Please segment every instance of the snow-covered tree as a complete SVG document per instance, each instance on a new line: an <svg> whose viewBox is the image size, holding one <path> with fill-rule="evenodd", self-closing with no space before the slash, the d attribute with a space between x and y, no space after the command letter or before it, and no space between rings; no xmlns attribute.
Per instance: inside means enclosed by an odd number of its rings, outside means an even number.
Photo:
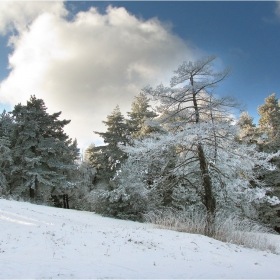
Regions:
<svg viewBox="0 0 280 280"><path fill-rule="evenodd" d="M12 147L12 155L14 162L12 170L11 193L23 196L37 199L46 200L50 198L51 193L55 192L61 195L68 188L74 185L69 179L72 170L76 170L77 167L75 161L78 156L77 142L73 141L64 133L63 128L71 121L67 120L59 120L60 112L52 114L48 114L44 101L32 95L26 105L19 104L15 106L13 111L11 112L15 122L14 132L11 143Z"/></svg>
<svg viewBox="0 0 280 280"><path fill-rule="evenodd" d="M195 62L185 62L173 73L177 74L171 80L170 87L165 87L161 84L155 89L148 87L144 88L144 92L151 95L155 100L160 101L159 111L167 112L165 119L167 120L174 117L178 118L177 123L171 125L185 130L184 125L190 124L195 125L197 131L207 123L207 127L212 127L207 120L209 118L208 111L212 112L215 107L223 105L221 100L215 100L211 96L211 102L202 102L206 91L210 92L221 81L227 77L229 73L229 69L225 69L223 72L215 73L211 66L211 62L215 59L215 55ZM213 182L210 176L209 163L206 158L205 149L201 133L198 133L195 140L192 145L192 149L194 149L195 160L198 164L197 168L200 170L200 183L203 187L203 202L209 215L209 219L215 215L216 207L216 200L213 194ZM213 145L213 137L210 138L211 145ZM182 88L178 86L182 84ZM184 164L188 165L188 161Z"/></svg>
<svg viewBox="0 0 280 280"><path fill-rule="evenodd" d="M279 125L280 125L279 118L280 114L279 101L280 100L276 99L276 95L277 94L273 93L265 99L265 104L262 105L258 107L258 112L261 117L259 120L259 126L269 126L272 130L276 130Z"/></svg>
<svg viewBox="0 0 280 280"><path fill-rule="evenodd" d="M235 140L236 132L234 133L235 127L224 126L224 132L220 125L219 136L216 140L218 149L215 156L215 148L209 140L213 135L212 128L205 124L198 127L189 125L186 129L176 133L170 133L143 140L135 140L133 146L126 146L124 149L133 163L133 168L128 172L132 178L138 178L142 174L142 181L145 183L146 189L161 190L163 185L168 185L172 191L172 205L180 209L186 209L190 208L194 209L207 210L205 203L205 194L196 147L198 141L204 144L205 159L208 164L208 170L212 185L212 192L215 199L216 211L224 211L231 215L234 212L238 214L256 219L258 216L257 210L259 205L266 202L275 205L280 201L275 197L266 196L266 192L270 190L258 179L260 173L264 170L274 170L269 160L274 156L261 152L257 152L255 146L251 145L241 144ZM153 184L149 186L146 179L152 171L153 173ZM170 157L174 148L176 152L176 157ZM134 185L132 180L127 179L126 184ZM262 166L262 170L256 168Z"/></svg>
<svg viewBox="0 0 280 280"><path fill-rule="evenodd" d="M260 150L268 152L276 152L280 150L280 110L279 101L274 93L265 99L265 103L258 107L258 112L260 116L258 127L258 146ZM272 187L269 193L271 195L276 195L280 200L280 156L272 158L271 161L272 163L277 166L277 169L273 171L264 172L260 178L268 185ZM262 208L262 214L264 219L280 231L280 204L273 207L269 205L265 205L267 206Z"/></svg>
<svg viewBox="0 0 280 280"><path fill-rule="evenodd" d="M71 172L72 176L75 180L75 185L71 188L68 189L66 193L68 195L68 199L69 207L72 209L91 211L93 206L91 200L90 193L94 188L94 183L96 171L95 169L91 167L90 163L86 161L83 161L79 163L77 170Z"/></svg>
<svg viewBox="0 0 280 280"><path fill-rule="evenodd" d="M4 110L0 116L0 137L4 136L9 138L10 140L13 133L14 127L14 121L12 116Z"/></svg>
<svg viewBox="0 0 280 280"><path fill-rule="evenodd" d="M267 98L265 100L265 104L262 105L258 107L258 112L260 116L259 122L258 125L260 131L263 135L262 140L264 149L269 151L270 152L279 150L280 146L280 109L279 102L276 98L276 94L272 94Z"/></svg>
<svg viewBox="0 0 280 280"><path fill-rule="evenodd" d="M10 143L12 132L13 134L14 125L12 116L4 110L0 116L0 195L10 194L9 193L9 185L11 169L13 161L12 159L10 147L11 147L11 141Z"/></svg>
<svg viewBox="0 0 280 280"><path fill-rule="evenodd" d="M85 162L90 163L90 159L91 155L92 152L95 147L95 144L93 143L91 143L87 148L84 153L83 155L82 162Z"/></svg>
<svg viewBox="0 0 280 280"><path fill-rule="evenodd" d="M244 212L249 212L244 207L244 198L248 202L260 200L268 200L276 204L277 199L263 196L263 186L254 171L254 166L260 166L265 169L270 170L274 168L267 162L272 156L257 152L255 147L243 145L235 141L237 134L237 129L233 124L230 112L236 105L235 100L229 97L218 98L213 93L213 89L229 75L229 69L219 72L215 72L212 65L215 55L195 62L184 62L175 72L175 76L171 79L170 86L165 88L162 84L155 88L145 87L144 92L151 95L155 101L159 101L158 111L165 113L161 123L168 124L167 129L169 133L157 136L153 139L146 139L134 142L133 147L124 147L125 152L143 165L143 170L149 170L149 164L155 160L164 162L159 163L160 171L154 179L157 185L161 185L166 179L175 178L170 182L175 186L183 186L187 189L192 188L200 199L198 203L204 206L207 213L209 224L213 221L216 212L222 208L233 207L240 208ZM169 160L163 156L170 149L176 151L175 164L168 168ZM250 185L253 180L256 185Z"/></svg>
<svg viewBox="0 0 280 280"><path fill-rule="evenodd" d="M155 118L157 115L156 113L150 110L149 99L142 93L141 93L137 96L136 96L134 101L131 106L131 111L126 113L128 114L129 119L126 120L129 128L129 133L131 137L131 138L135 138L144 137L148 134L155 132L155 129L147 124L146 122L151 119Z"/></svg>
<svg viewBox="0 0 280 280"><path fill-rule="evenodd" d="M108 180L112 177L114 173L118 168L121 162L126 158L126 154L119 148L119 145L124 146L128 143L128 125L124 122L124 117L121 112L119 106L116 106L111 115L107 115L107 121L103 121L103 122L107 128L107 132L94 132L103 138L105 145L89 148L88 152L90 155L89 159L91 163L92 167L96 168L97 172L97 178L100 180Z"/></svg>
<svg viewBox="0 0 280 280"><path fill-rule="evenodd" d="M94 205L94 209L97 213L118 218L142 221L142 215L148 211L157 209L161 204L161 197L156 190L146 188L147 185L144 179L145 175L142 171L140 166L135 163L134 158L130 158L122 164L121 170L118 171L113 179L114 183L113 188L109 190L99 189L94 191L95 196Z"/></svg>
<svg viewBox="0 0 280 280"><path fill-rule="evenodd" d="M0 136L0 196L9 194L9 190L8 183L10 179L10 177L11 167L13 162L11 154L10 146L10 142L8 138L6 136L2 136L1 138Z"/></svg>
<svg viewBox="0 0 280 280"><path fill-rule="evenodd" d="M244 141L247 143L256 143L257 141L257 130L256 126L253 122L253 117L251 117L248 113L243 111L240 116L237 123L239 128L239 139L244 142Z"/></svg>

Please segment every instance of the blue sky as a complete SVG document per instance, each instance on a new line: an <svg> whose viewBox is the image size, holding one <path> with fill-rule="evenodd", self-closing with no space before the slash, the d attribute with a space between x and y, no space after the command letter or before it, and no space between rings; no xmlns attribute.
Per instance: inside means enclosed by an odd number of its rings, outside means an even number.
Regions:
<svg viewBox="0 0 280 280"><path fill-rule="evenodd" d="M177 2L161 1L109 1L95 2L88 1L80 2L68 1L54 7L54 3L50 4L44 3L44 7L34 6L34 13L29 11L32 4L26 2L29 8L16 8L27 17L17 19L4 10L12 7L1 7L0 11L5 12L6 25L0 26L0 96L1 108L11 109L15 103L25 101L27 96L38 93L46 101L48 108L65 112L65 118L75 119L76 127L72 127L69 132L73 138L76 131L84 146L93 141L98 144L98 139L90 136L86 141L86 135L79 127L79 122L86 122L85 118L94 120L84 125L84 129L92 131L101 130L100 124L118 103L124 113L128 110L134 95L140 92L141 88L153 82L168 81L171 73L181 61L197 58L204 55L216 54L221 67L232 66L232 75L218 87L217 94L231 94L248 107L247 111L258 121L257 106L263 104L265 98L274 93L279 97L280 87L280 2L270 1L226 1L206 2L182 1ZM146 53L140 48L143 41L134 35L140 27L146 32L150 28L162 38L151 39ZM50 44L49 60L43 56L49 51L41 47L49 44L46 38L37 40L40 29L52 38L60 38ZM94 19L104 25L99 32L96 26L92 39L88 25ZM103 80L103 62L114 70L108 76L108 80ZM129 39L123 46L120 36L131 36L131 43ZM80 18L82 24L78 24L77 15L81 10L85 12ZM122 69L128 76L117 76L118 69ZM86 60L93 61L94 68L86 64ZM90 7L97 7L97 12L89 12ZM77 73L85 73L80 77L74 83ZM123 81L128 83L125 88L117 81ZM65 56L74 62L71 64L67 63ZM7 43L13 37L13 42L8 48ZM9 63L9 54L11 58L11 67L7 70ZM69 65L76 65L70 73ZM145 65L148 60L155 65ZM33 66L38 62L39 71ZM112 97L108 92L117 91ZM47 12L56 16L47 17ZM79 102L74 98L75 94L79 97ZM23 55L30 49L29 56ZM118 61L114 54L123 59ZM130 43L134 44L130 53ZM82 112L87 112L86 116L82 117ZM108 11L109 4L114 8ZM51 35L53 28L57 33ZM113 63L108 62L111 55ZM19 87L13 88L18 81ZM17 97L16 90L21 92ZM109 24L105 23L105 15ZM160 54L155 53L157 47ZM103 95L106 100L99 99ZM26 71L20 69L26 66ZM57 50L53 55L52 49ZM41 57L44 62L39 63ZM92 97L92 104L88 101ZM86 52L82 57L79 55ZM123 22L119 24L121 18ZM87 27L82 28L87 23ZM134 76L137 81L133 81Z"/></svg>
<svg viewBox="0 0 280 280"><path fill-rule="evenodd" d="M277 9L277 3L273 1L179 1L173 2L169 1L106 1L102 2L95 2L100 11L104 12L107 6L111 5L119 7L124 7L131 13L140 18L148 19L156 16L160 21L172 24L172 31L185 40L193 43L195 47L202 49L207 54L215 54L222 60L224 65L228 65L232 67L232 73L228 80L223 82L217 91L221 94L225 93L229 93L235 96L245 105L252 116L258 119L257 106L263 104L265 98L274 92L278 98L280 95L280 16L275 13ZM79 4L80 9L86 10L92 5L92 1ZM72 3L68 1L68 6Z"/></svg>

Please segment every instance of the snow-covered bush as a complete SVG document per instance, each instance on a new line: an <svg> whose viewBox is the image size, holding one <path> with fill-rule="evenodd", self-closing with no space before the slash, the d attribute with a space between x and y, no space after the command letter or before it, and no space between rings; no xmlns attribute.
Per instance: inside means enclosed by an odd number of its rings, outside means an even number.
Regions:
<svg viewBox="0 0 280 280"><path fill-rule="evenodd" d="M142 221L142 215L148 211L154 209L161 204L161 198L156 189L147 187L147 185L143 179L144 174L142 174L133 160L129 159L121 166L116 175L111 181L107 190L102 189L95 191L96 198L94 204L94 210L98 213L123 219L126 219Z"/></svg>

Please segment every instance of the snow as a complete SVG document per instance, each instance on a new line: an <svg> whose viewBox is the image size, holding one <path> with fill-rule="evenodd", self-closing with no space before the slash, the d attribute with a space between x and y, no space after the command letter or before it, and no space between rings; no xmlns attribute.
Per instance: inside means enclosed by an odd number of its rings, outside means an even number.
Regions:
<svg viewBox="0 0 280 280"><path fill-rule="evenodd" d="M12 279L17 278L44 278L69 279L92 278L129 278L133 279L156 278L180 279L193 278L252 278L259 279L280 277L280 255L265 252L225 243L200 235L183 233L155 228L151 225L102 217L94 213L56 208L0 199L0 278ZM274 235L275 242L280 243L279 236Z"/></svg>

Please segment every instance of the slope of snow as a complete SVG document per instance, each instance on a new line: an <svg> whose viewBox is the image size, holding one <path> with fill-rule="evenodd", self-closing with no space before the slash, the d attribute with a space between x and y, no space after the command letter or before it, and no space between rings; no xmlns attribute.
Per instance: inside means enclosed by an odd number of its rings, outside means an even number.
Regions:
<svg viewBox="0 0 280 280"><path fill-rule="evenodd" d="M88 278L181 278L280 278L280 255L245 248L231 244L224 243L204 236L157 229L150 225L102 217L93 213L34 205L29 203L9 201L0 198L0 278L10 279L15 278L55 278L59 279ZM280 240L275 238L275 242Z"/></svg>

